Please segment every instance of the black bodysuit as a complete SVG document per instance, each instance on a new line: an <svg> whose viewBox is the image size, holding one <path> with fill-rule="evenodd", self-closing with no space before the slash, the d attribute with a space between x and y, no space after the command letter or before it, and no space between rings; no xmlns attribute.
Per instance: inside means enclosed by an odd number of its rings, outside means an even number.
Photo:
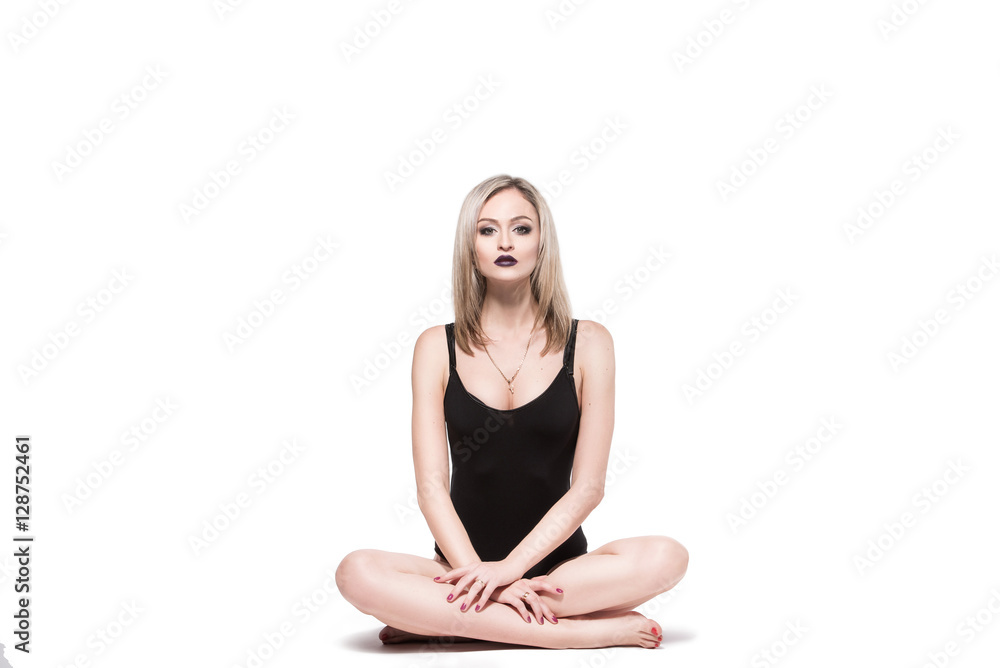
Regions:
<svg viewBox="0 0 1000 668"><path fill-rule="evenodd" d="M568 491L580 422L580 413L573 374L577 319L573 319L568 343L564 349L563 366L550 385L538 397L514 409L500 410L488 406L467 391L457 373L453 322L446 325L450 365L449 378L444 397L444 408L452 465L450 496L473 546L481 561L498 561L506 558L556 502ZM566 540L524 574L528 578L547 573L562 561L587 553L587 541L581 526ZM447 560L435 541L435 553Z"/></svg>

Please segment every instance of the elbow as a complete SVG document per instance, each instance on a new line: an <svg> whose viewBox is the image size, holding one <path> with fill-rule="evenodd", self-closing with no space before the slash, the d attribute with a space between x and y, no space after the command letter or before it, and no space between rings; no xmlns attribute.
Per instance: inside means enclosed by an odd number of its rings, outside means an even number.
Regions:
<svg viewBox="0 0 1000 668"><path fill-rule="evenodd" d="M579 493L585 504L594 509L600 503L604 496L604 480L587 480L580 483L579 487Z"/></svg>
<svg viewBox="0 0 1000 668"><path fill-rule="evenodd" d="M443 486L435 484L418 486L416 495L418 507L423 511L428 506L441 497L442 494L447 494L447 490Z"/></svg>

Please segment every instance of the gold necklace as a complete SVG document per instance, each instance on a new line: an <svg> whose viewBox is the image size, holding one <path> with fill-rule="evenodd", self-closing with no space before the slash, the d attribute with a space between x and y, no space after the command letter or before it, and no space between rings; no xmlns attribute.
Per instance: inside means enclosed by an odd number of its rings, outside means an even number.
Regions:
<svg viewBox="0 0 1000 668"><path fill-rule="evenodd" d="M525 358L533 336L533 330L529 336L528 343L521 361L517 369L511 378L507 379L503 372L493 359L488 350L488 346L484 345L484 349L491 361L504 378L508 385L509 392L510 392L512 396L514 391L512 385L513 382L520 370Z"/></svg>

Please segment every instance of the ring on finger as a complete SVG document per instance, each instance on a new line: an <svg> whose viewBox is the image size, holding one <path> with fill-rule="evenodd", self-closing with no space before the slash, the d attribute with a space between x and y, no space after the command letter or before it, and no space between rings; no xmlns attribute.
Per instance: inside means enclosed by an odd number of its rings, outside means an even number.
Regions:
<svg viewBox="0 0 1000 668"><path fill-rule="evenodd" d="M521 596L522 600L527 601L527 597L532 593L531 591L527 591Z"/></svg>
<svg viewBox="0 0 1000 668"><path fill-rule="evenodd" d="M481 580L482 579L477 579L476 582L482 584L484 588L487 586L487 583Z"/></svg>

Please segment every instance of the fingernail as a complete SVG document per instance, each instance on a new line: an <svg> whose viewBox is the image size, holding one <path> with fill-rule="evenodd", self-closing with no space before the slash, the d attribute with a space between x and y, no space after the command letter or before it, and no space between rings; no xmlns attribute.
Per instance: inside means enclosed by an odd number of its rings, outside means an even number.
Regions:
<svg viewBox="0 0 1000 668"><path fill-rule="evenodd" d="M563 590L559 588L557 588L557 592L559 593L563 593Z"/></svg>
<svg viewBox="0 0 1000 668"><path fill-rule="evenodd" d="M656 627L653 627L652 629L652 633L654 634L658 634Z"/></svg>
<svg viewBox="0 0 1000 668"><path fill-rule="evenodd" d="M440 576L435 576L433 579L436 581L440 579Z"/></svg>
<svg viewBox="0 0 1000 668"><path fill-rule="evenodd" d="M451 601L453 598L453 594L449 594L447 598L448 601Z"/></svg>
<svg viewBox="0 0 1000 668"><path fill-rule="evenodd" d="M481 606L479 605L476 606L476 610L477 612L479 611Z"/></svg>
<svg viewBox="0 0 1000 668"><path fill-rule="evenodd" d="M466 610L466 604L463 603L462 607L461 605L461 610L464 611Z"/></svg>
<svg viewBox="0 0 1000 668"><path fill-rule="evenodd" d="M558 623L558 622L557 618L553 616L552 619L553 623Z"/></svg>

